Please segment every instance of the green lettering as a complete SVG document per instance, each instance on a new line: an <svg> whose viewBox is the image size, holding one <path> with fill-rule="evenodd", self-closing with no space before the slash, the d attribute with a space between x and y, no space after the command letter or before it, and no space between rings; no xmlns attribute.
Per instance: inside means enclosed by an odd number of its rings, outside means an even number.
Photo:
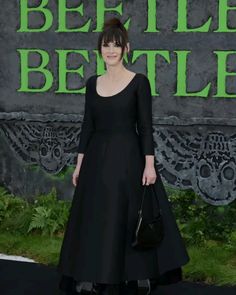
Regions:
<svg viewBox="0 0 236 295"><path fill-rule="evenodd" d="M54 92L59 93L84 93L85 89L85 87L82 89L74 89L70 90L66 88L67 82L67 73L75 73L81 75L79 76L83 76L83 70L84 66L82 64L79 68L75 69L67 69L67 58L68 54L72 53L76 53L82 55L88 63L89 61L88 50L54 50L58 53L59 61L58 69L59 75L58 81L59 81L58 89Z"/></svg>
<svg viewBox="0 0 236 295"><path fill-rule="evenodd" d="M48 0L41 0L41 3L36 7L28 7L28 0L21 0L20 3L20 28L16 31L19 32L44 32L48 30L52 25L53 21L53 16L50 10L44 7L48 4ZM41 28L37 28L31 29L27 26L29 26L28 21L28 14L31 12L38 12L43 14L45 18L45 22L43 26Z"/></svg>
<svg viewBox="0 0 236 295"><path fill-rule="evenodd" d="M219 26L217 30L214 31L217 32L236 32L236 28L234 29L229 29L227 23L227 15L229 10L236 10L236 7L234 6L229 6L228 4L228 0L219 0L219 15L218 20L219 18L218 24Z"/></svg>
<svg viewBox="0 0 236 295"><path fill-rule="evenodd" d="M211 16L206 23L200 27L196 28L189 29L187 23L187 0L179 0L178 3L178 16L177 29L173 31L176 32L209 32L209 28L211 24L212 18Z"/></svg>
<svg viewBox="0 0 236 295"><path fill-rule="evenodd" d="M67 8L66 5L67 0L61 0L59 1L58 2L58 17L59 21L58 30L55 31L58 32L88 32L91 23L91 19L83 26L79 28L73 28L67 29L66 23L66 19L67 13L72 12L76 12L82 16L83 16L83 14L84 4L82 3L77 7L71 8Z"/></svg>
<svg viewBox="0 0 236 295"><path fill-rule="evenodd" d="M17 49L17 50L20 54L21 74L21 84L20 82L21 87L16 91L23 92L45 92L51 88L53 81L53 76L51 72L47 69L45 68L47 65L49 61L49 56L47 52L43 50L35 49ZM41 88L29 88L28 80L28 76L30 72L39 72L43 74L44 74L45 80L45 85ZM40 65L38 67L30 68L28 64L28 57L30 53L36 53L40 55L42 61Z"/></svg>
<svg viewBox="0 0 236 295"><path fill-rule="evenodd" d="M236 76L236 73L234 72L227 72L226 70L227 58L229 54L236 54L236 51L213 51L218 57L218 64L217 75L218 79L217 84L217 91L216 95L213 95L213 97L219 97L236 98L236 94L228 94L226 91L226 77L229 76Z"/></svg>
<svg viewBox="0 0 236 295"><path fill-rule="evenodd" d="M187 85L186 87L187 81L186 73L187 55L192 51L186 51L182 50L184 51L174 51L177 55L177 92L173 95L176 96L191 96L191 97L195 96L206 97L208 96L211 84L210 82L202 91L196 92L191 93L187 92Z"/></svg>

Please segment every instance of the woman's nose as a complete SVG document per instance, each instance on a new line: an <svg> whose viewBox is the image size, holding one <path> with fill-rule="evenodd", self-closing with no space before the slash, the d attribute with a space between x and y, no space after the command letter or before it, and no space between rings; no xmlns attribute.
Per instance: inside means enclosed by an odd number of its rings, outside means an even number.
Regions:
<svg viewBox="0 0 236 295"><path fill-rule="evenodd" d="M109 51L112 52L114 51L114 46L112 45L109 47Z"/></svg>

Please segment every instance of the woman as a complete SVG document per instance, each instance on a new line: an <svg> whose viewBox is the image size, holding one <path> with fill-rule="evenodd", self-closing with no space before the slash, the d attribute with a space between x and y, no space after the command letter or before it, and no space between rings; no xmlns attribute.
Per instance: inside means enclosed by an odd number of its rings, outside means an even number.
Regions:
<svg viewBox="0 0 236 295"><path fill-rule="evenodd" d="M63 275L60 285L61 289L69 289L77 295L75 285L84 281L93 283L93 293L101 295L110 294L138 294L138 280L148 280L151 284L151 290L163 277L169 283L181 280L181 266L189 262L189 257L179 231L160 176L155 165L152 120L152 98L149 80L143 73L135 73L126 69L123 64L123 55L130 51L127 32L120 20L115 17L105 22L103 29L98 41L98 49L106 65L106 71L104 75L93 75L86 81L85 110L78 150L77 166L73 174L73 184L76 186L68 222L62 246L58 268L59 272ZM165 230L165 235L159 247L146 251L138 251L133 249L131 245L144 185L155 185L156 190L162 211ZM154 198L149 195L145 198L144 213L150 216L157 210Z"/></svg>

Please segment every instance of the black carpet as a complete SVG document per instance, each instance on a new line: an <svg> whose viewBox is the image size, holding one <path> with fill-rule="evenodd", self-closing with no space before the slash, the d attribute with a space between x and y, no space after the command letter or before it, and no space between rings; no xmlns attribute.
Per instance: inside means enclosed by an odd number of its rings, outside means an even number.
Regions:
<svg viewBox="0 0 236 295"><path fill-rule="evenodd" d="M59 290L58 286L60 278L59 274L56 271L55 267L51 267L40 264L34 263L14 261L0 259L0 295L47 295L64 295L64 293ZM183 281L174 284L158 286L154 293L152 292L153 295L218 295L236 295L236 287L223 287L211 286L204 284ZM140 294L145 294L147 288L140 288Z"/></svg>

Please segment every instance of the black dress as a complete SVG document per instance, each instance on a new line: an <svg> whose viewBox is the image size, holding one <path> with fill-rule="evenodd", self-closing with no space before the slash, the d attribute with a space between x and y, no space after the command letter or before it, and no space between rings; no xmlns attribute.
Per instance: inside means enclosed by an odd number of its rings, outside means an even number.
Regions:
<svg viewBox="0 0 236 295"><path fill-rule="evenodd" d="M59 262L57 269L62 275L71 277L78 281L116 284L128 280L143 280L151 278L156 278L161 275L179 269L190 260L185 245L178 228L159 173L155 164L157 177L155 185L162 211L165 230L165 236L160 246L155 249L140 252L130 247L137 219L137 214L143 190L142 177L145 164L145 155L154 155L154 146L152 122L152 99L149 79L143 73L137 73L125 88L118 93L108 97L100 96L96 90L96 83L97 75L92 76L86 81L85 110L78 149L78 153L84 153L77 185L75 189L68 221L61 250ZM157 204L154 198L147 195L144 204L144 214L152 215L157 208Z"/></svg>

